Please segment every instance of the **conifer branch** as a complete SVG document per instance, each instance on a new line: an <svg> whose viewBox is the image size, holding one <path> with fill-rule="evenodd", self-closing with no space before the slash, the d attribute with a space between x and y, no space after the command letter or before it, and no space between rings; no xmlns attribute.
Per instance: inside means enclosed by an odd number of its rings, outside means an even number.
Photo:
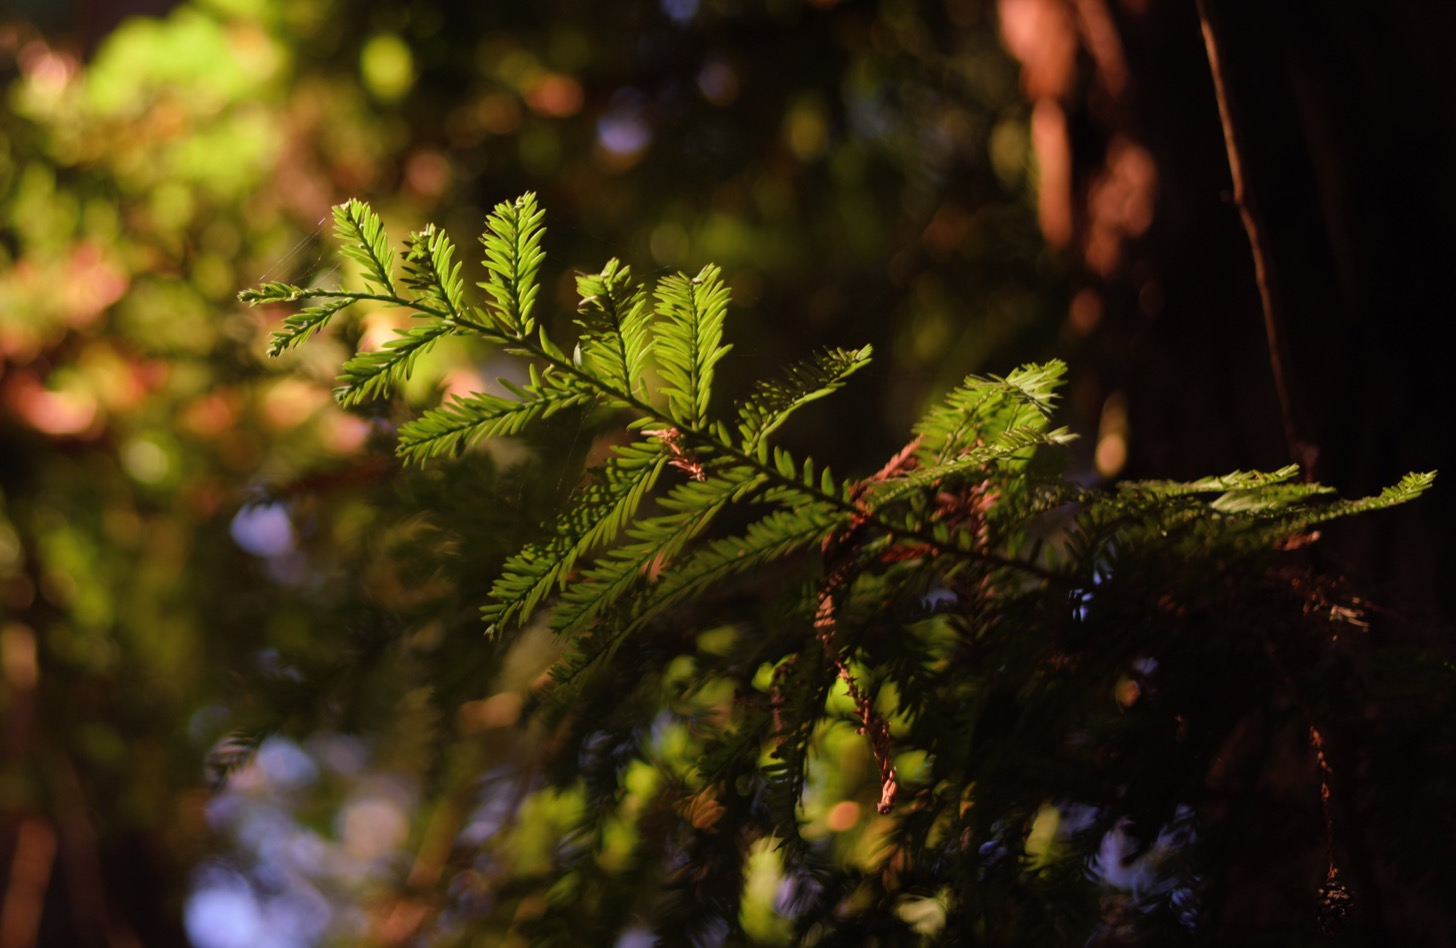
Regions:
<svg viewBox="0 0 1456 948"><path fill-rule="evenodd" d="M420 463L433 458L452 455L482 439L519 434L528 427L565 409L591 402L597 393L561 381L559 374L533 371L533 385L523 389L503 383L517 397L507 398L477 392L465 397L456 397L446 404L426 412L419 418L400 427L397 454L408 463Z"/></svg>
<svg viewBox="0 0 1456 948"><path fill-rule="evenodd" d="M272 333L267 351L270 357L277 357L288 349L306 342L312 335L325 327L337 313L352 303L352 299L330 300L322 305L303 309L285 318L283 329ZM281 298L283 302L304 298L300 289L299 295L287 295ZM250 302L263 301L260 297L244 300Z"/></svg>
<svg viewBox="0 0 1456 948"><path fill-rule="evenodd" d="M657 291L657 310L661 318L657 351L669 413L673 421L687 428L698 429L707 418L714 368L731 347L720 344L729 295L718 268L708 264L692 279L680 274L669 275L659 283Z"/></svg>
<svg viewBox="0 0 1456 948"><path fill-rule="evenodd" d="M405 256L406 284L416 292L415 302L423 301L434 310L448 314L447 318L457 318L463 313L463 284L460 277L462 264L454 260L454 247L448 236L430 224L421 231L410 235Z"/></svg>
<svg viewBox="0 0 1456 948"><path fill-rule="evenodd" d="M452 333L475 337L528 365L527 381L448 400L401 427L397 453L408 463L450 457L484 439L522 435L563 410L621 422L620 443L544 525L540 539L506 554L480 612L493 629L516 629L538 616L558 636L564 656L553 665L554 700L570 700L572 716L554 740L565 760L596 760L585 794L598 813L620 801L622 755L641 754L659 719L687 735L693 769L681 788L718 809L688 833L735 848L746 833L782 840L781 858L801 869L814 853L800 830L839 716L849 714L876 761L879 812L891 815L895 871L923 868L930 857L964 867L960 888L1025 881L1024 866L963 849L1004 839L1014 853L1038 807L1066 791L1051 772L1101 729L1123 728L1135 716L1103 713L1109 688L1136 655L1154 665L1187 639L1240 655L1242 630L1217 621L1225 591L1251 582L1260 607L1271 600L1271 563L1323 521L1409 501L1431 486L1433 474L1413 474L1375 497L1343 502L1319 485L1296 483L1297 468L1094 490L1065 481L1030 458L1069 439L1050 423L1065 366L1025 365L1003 378L969 376L920 420L907 446L869 477L843 477L773 441L793 412L836 391L869 362L870 348L827 350L791 367L724 413L711 410L729 294L714 266L646 288L615 258L597 273L579 275L576 344L555 340L536 316L543 227L533 195L497 205L486 223L484 305L471 305L448 237L431 226L407 238L398 290L378 219L358 201L339 210L368 287L360 293L269 283L242 295L248 303L301 304L269 344L275 354L309 339L351 303L380 303L410 311L418 322L377 351L357 354L344 364L340 397L348 404L390 392L434 343ZM784 573L782 608L743 609L725 593L772 570ZM1184 577L1215 561L1233 577L1187 595ZM1081 879L1088 854L1066 844L1076 858L1044 857ZM1031 780L1030 804L1005 790L1013 778ZM1123 799L1120 791L1091 788L1095 803ZM567 858L573 867L592 857L585 845ZM913 787L916 806L894 806ZM1126 623L1129 601L1146 612ZM683 666L691 685L673 693Z"/></svg>
<svg viewBox="0 0 1456 948"><path fill-rule="evenodd" d="M396 336L377 350L358 353L344 363L340 377L341 385L334 390L335 397L343 405L356 405L372 397L385 397L400 383L409 379L414 365L419 356L428 351L440 338L454 331L448 323L438 322L433 324L406 330L396 330Z"/></svg>
<svg viewBox="0 0 1456 948"><path fill-rule="evenodd" d="M868 365L872 351L869 345L856 350L831 348L814 358L796 363L787 370L782 380L760 382L754 394L739 409L739 433L743 452L757 455L769 436L783 424L798 408L831 394L842 386L851 375Z"/></svg>
<svg viewBox="0 0 1456 948"><path fill-rule="evenodd" d="M497 205L487 219L487 227L481 239L485 252L484 264L488 272L487 281L477 284L491 297L493 304L487 309L499 334L519 341L532 336L536 331L533 309L539 290L536 275L545 256L540 246L544 231L542 224L545 212L538 207L535 194L528 192L512 202L503 202Z"/></svg>
<svg viewBox="0 0 1456 948"><path fill-rule="evenodd" d="M514 621L522 625L545 596L561 588L580 558L615 539L633 519L647 493L654 487L668 460L662 451L649 443L620 448L604 468L601 480L580 493L553 526L553 537L543 546L528 546L510 559L490 591L492 602L482 609L483 619L498 629Z"/></svg>
<svg viewBox="0 0 1456 948"><path fill-rule="evenodd" d="M381 294L392 298L397 296L393 275L393 256L381 220L368 205L357 199L352 199L333 209L337 236L341 244L341 254L362 266L364 281L376 287Z"/></svg>
<svg viewBox="0 0 1456 948"><path fill-rule="evenodd" d="M580 299L578 323L583 329L580 345L587 356L600 364L603 376L623 391L636 395L654 346L654 339L650 331L645 289L632 279L630 269L615 259L610 260L599 274L579 275L577 282Z"/></svg>

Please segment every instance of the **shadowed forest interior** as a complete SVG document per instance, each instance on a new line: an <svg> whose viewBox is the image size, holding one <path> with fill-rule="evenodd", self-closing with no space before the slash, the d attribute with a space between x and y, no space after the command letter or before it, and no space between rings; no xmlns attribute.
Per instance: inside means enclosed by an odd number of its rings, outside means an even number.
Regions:
<svg viewBox="0 0 1456 948"><path fill-rule="evenodd" d="M1456 6L1435 0L1380 4L1185 0L541 0L0 0L0 948L48 945L608 944L1453 944L1452 863L1452 491L1417 474L1456 469L1441 324L1453 313L1446 267L1456 254ZM417 358L389 363L409 332L435 332ZM584 606L610 579L616 549L624 598ZM455 298L439 234L449 234L464 296ZM599 528L581 526L603 495L620 502ZM663 532L695 504L717 518Z"/></svg>

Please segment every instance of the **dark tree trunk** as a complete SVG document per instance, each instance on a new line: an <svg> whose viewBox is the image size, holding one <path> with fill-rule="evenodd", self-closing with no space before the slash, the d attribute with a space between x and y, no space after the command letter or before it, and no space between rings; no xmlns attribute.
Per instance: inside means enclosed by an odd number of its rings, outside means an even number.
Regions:
<svg viewBox="0 0 1456 948"><path fill-rule="evenodd" d="M1246 187L1262 222L1276 283L1295 428L1318 452L1313 474L1347 496L1378 490L1411 470L1456 470L1447 359L1438 334L1456 312L1449 274L1456 244L1456 7L1441 0L1359 3L1277 0L1255 4L1208 0L1219 40L1225 84L1241 152ZM1266 467L1290 461L1273 384L1249 245L1231 196L1229 172L1194 4L1189 0L1158 0L1140 16L1123 15L1121 26L1135 86L1131 121L1157 160L1161 181L1159 216L1143 247L1164 304L1158 317L1127 316L1127 378L1135 393L1132 474L1182 477L1236 465ZM1326 551L1371 584L1379 600L1418 619L1448 627L1453 615L1442 592L1456 584L1449 534L1456 493L1442 488L1407 510L1338 527Z"/></svg>

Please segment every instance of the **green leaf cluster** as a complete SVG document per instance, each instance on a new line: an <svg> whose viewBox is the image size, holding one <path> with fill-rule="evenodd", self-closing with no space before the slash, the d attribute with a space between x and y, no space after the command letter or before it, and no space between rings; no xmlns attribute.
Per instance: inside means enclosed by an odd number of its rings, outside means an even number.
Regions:
<svg viewBox="0 0 1456 948"><path fill-rule="evenodd" d="M588 793L575 838L553 865L551 923L598 931L603 904L637 899L662 937L695 937L690 892L721 886L705 913L742 933L745 840L773 838L782 870L814 882L792 916L798 938L851 937L871 905L925 906L934 891L936 911L881 911L876 920L952 944L980 943L988 931L1095 932L1097 887L1085 877L1102 841L1125 818L1155 832L1193 799L1239 716L1198 702L1210 669L1238 669L1229 708L1246 710L1301 654L1326 647L1350 615L1287 565L1287 553L1328 520L1408 502L1431 486L1433 474L1412 474L1374 498L1346 501L1296 479L1297 469L1090 489L1061 477L1056 458L1072 436L1051 424L1064 364L1026 365L1002 377L970 376L926 411L905 448L873 474L839 476L774 439L794 412L837 391L870 362L871 348L822 350L728 405L715 388L731 294L717 266L643 285L618 259L577 278L576 338L561 340L535 311L541 288L543 214L532 194L496 206L485 223L483 301L470 302L450 238L431 226L405 240L400 278L378 216L357 200L335 209L338 236L368 289L326 291L270 282L242 295L248 303L311 304L285 320L270 349L275 354L305 341L352 303L380 303L412 312L416 325L345 362L336 395L347 406L390 395L437 340L470 336L524 362L524 381L448 400L399 428L398 455L411 465L446 461L491 439L525 435L570 409L612 431L597 463L538 535L505 560L482 598L486 627L505 642L539 622L554 632L562 653L541 699L560 729L561 783ZM1173 895L1197 874L1167 866L1139 911L1168 918ZM1167 772L1121 771L1116 756L1134 746L1166 748ZM662 769L652 800L626 812L634 761ZM877 843L856 843L842 806L863 806ZM1078 806L1095 813L1086 829L1059 831L1056 817ZM669 852L689 855L692 871L655 868ZM1335 712L1305 701L1310 728Z"/></svg>

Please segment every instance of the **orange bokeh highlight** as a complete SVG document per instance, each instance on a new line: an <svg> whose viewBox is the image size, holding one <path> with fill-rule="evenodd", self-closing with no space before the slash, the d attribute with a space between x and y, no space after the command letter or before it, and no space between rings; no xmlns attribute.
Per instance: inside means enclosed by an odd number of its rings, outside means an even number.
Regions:
<svg viewBox="0 0 1456 948"><path fill-rule="evenodd" d="M1031 136L1038 163L1038 214L1040 226L1047 241L1052 247L1061 248L1070 244L1073 232L1072 187L1072 156L1066 121L1062 108L1049 97L1037 101L1033 109L1031 125Z"/></svg>
<svg viewBox="0 0 1456 948"><path fill-rule="evenodd" d="M834 832L844 832L854 827L860 821L862 810L860 805L853 801L842 801L831 808L826 817L826 827Z"/></svg>
<svg viewBox="0 0 1456 948"><path fill-rule="evenodd" d="M1003 40L1007 49L1022 65L1022 84L1028 96L1034 100L1062 97L1071 90L1075 78L1076 60L1079 45L1074 20L1064 0L1000 0L997 6Z"/></svg>
<svg viewBox="0 0 1456 948"><path fill-rule="evenodd" d="M3 404L14 416L36 431L51 436L91 436L99 433L100 407L97 399L91 393L79 390L67 390L55 391L47 388L34 373L27 371L13 371L5 380L3 391Z"/></svg>
<svg viewBox="0 0 1456 948"><path fill-rule="evenodd" d="M577 113L581 108L584 101L584 93L580 84L573 78L557 73L543 73L527 90L524 97L527 104L537 114L558 118L568 117Z"/></svg>
<svg viewBox="0 0 1456 948"><path fill-rule="evenodd" d="M1084 254L1090 269L1104 276L1109 276L1121 266L1125 241L1142 236L1153 221L1158 185L1157 169L1153 158L1146 149L1125 137L1117 136L1108 146L1105 169L1098 173L1089 186L1087 204L1088 222L1084 240Z"/></svg>

